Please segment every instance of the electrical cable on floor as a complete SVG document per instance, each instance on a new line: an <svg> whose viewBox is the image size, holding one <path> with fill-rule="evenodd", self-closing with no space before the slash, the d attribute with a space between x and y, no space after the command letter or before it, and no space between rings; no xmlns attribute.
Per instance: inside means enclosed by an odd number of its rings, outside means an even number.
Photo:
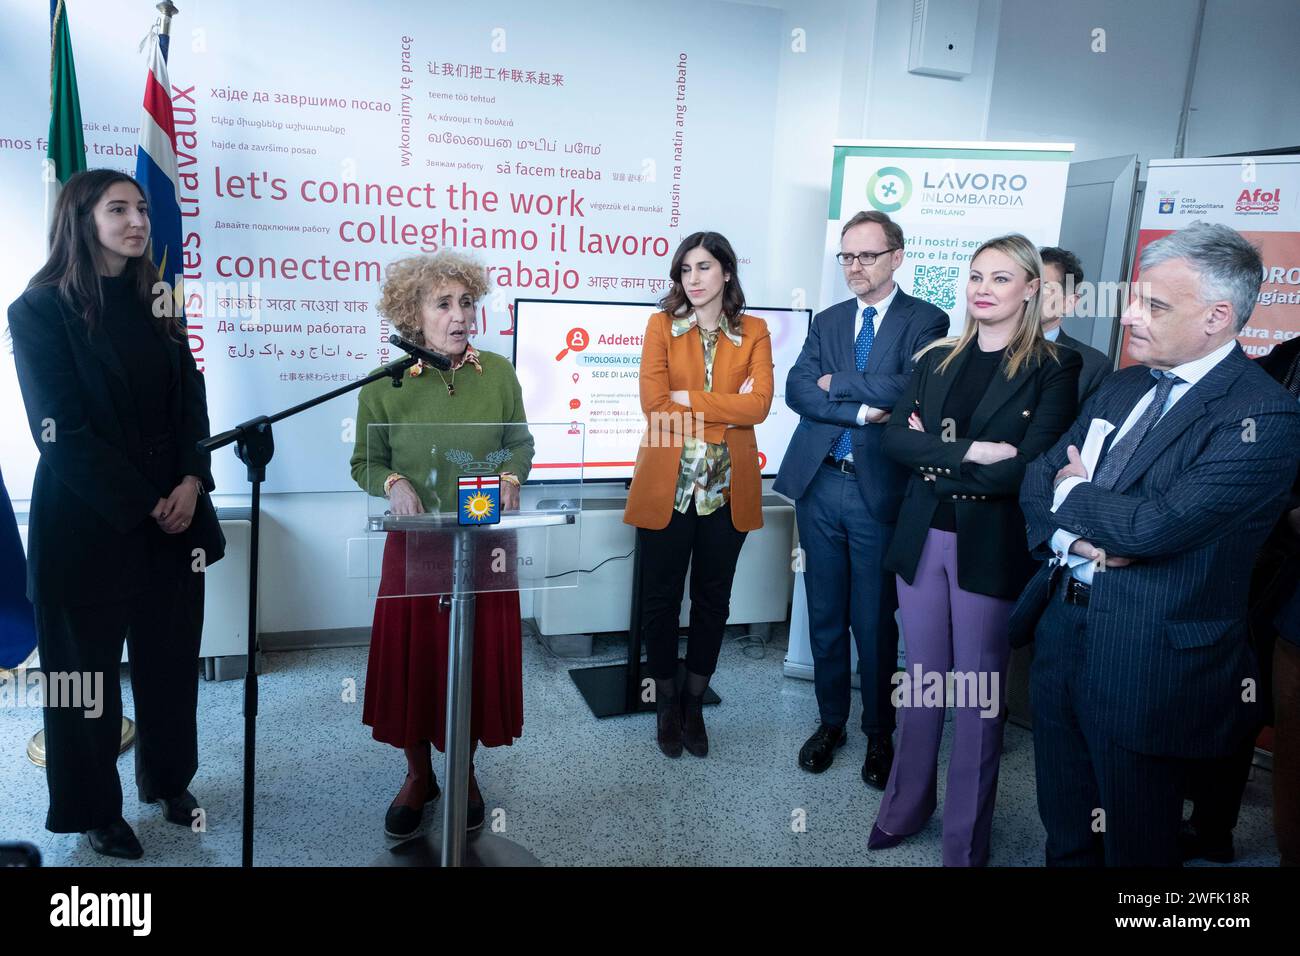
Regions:
<svg viewBox="0 0 1300 956"><path fill-rule="evenodd" d="M530 628L532 635L551 658L564 661L579 661L596 664L611 663L617 663L625 660L625 656L582 656L562 655L555 652L547 638L534 628ZM622 555L613 555L603 560L591 569L574 569L547 575L543 580L548 580L572 574L589 574L593 573L609 562L615 560L626 559L636 553L634 549Z"/></svg>
<svg viewBox="0 0 1300 956"><path fill-rule="evenodd" d="M609 561L628 558L634 553L635 549L624 554L611 556L600 562L593 569L575 569L548 575L544 578L547 580L571 574L593 573Z"/></svg>
<svg viewBox="0 0 1300 956"><path fill-rule="evenodd" d="M757 660L766 658L767 648L770 639L751 633L737 636L731 639L739 644L743 655L750 659ZM758 653L752 653L756 649Z"/></svg>

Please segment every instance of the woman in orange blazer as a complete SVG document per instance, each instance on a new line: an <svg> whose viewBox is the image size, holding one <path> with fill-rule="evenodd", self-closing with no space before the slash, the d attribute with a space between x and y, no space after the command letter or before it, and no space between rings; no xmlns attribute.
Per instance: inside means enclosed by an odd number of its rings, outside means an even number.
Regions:
<svg viewBox="0 0 1300 956"><path fill-rule="evenodd" d="M671 288L659 304L662 310L651 316L644 339L640 373L640 401L647 420L623 521L637 527L641 561L642 635L656 687L657 743L666 756L679 757L684 747L699 758L708 754L708 740L702 716L702 701L719 656L737 560L747 532L762 527L761 480L754 426L767 418L773 396L773 368L770 336L764 320L743 313L744 301L731 244L719 233L698 231L685 239L674 254L670 268ZM676 690L678 626L687 566L691 565L691 610L685 686L679 695Z"/></svg>

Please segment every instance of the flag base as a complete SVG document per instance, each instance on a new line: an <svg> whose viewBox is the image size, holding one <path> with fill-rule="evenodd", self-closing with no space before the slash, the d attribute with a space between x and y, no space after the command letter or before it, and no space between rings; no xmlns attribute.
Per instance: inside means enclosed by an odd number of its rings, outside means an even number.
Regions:
<svg viewBox="0 0 1300 956"><path fill-rule="evenodd" d="M42 768L46 766L45 730L41 730L34 734L27 746L27 755L30 761L37 766ZM122 717L119 755L128 751L135 741L136 731L134 722L130 718Z"/></svg>

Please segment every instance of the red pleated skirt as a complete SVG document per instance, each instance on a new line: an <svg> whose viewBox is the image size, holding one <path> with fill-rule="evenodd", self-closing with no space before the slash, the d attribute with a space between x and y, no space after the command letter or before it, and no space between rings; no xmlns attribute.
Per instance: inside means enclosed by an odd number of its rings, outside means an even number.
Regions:
<svg viewBox="0 0 1300 956"><path fill-rule="evenodd" d="M423 740L431 741L439 751L445 751L448 634L450 607L441 607L439 596L385 597L405 590L406 570L406 545L404 533L389 533L385 546L379 593L374 614L363 707L363 723L372 728L374 739L400 747L412 746ZM522 734L523 719L521 615L518 591L478 593L475 604L475 617L470 740L487 747L509 745Z"/></svg>

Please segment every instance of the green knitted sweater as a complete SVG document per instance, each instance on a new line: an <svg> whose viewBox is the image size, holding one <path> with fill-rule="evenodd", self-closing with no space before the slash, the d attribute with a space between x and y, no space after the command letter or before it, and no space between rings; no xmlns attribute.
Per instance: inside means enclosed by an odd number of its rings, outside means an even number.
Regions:
<svg viewBox="0 0 1300 956"><path fill-rule="evenodd" d="M481 374L468 362L455 371L454 395L449 395L445 382L452 382L451 373L425 368L418 377L406 373L401 388L394 388L388 379L374 381L360 390L354 451L351 460L351 476L364 491L383 498L385 481L390 474L399 473L412 482L427 512L457 510L457 480L461 475L510 473L526 481L534 455L534 440L527 426L520 384L510 361L494 353L480 351Z"/></svg>

